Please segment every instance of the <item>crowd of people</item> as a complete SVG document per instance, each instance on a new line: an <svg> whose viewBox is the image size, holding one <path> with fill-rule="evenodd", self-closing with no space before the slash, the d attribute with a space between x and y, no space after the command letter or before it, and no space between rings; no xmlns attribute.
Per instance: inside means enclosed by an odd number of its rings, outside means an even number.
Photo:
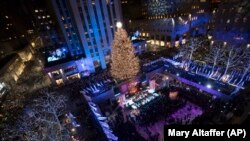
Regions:
<svg viewBox="0 0 250 141"><path fill-rule="evenodd" d="M182 108L173 113L172 115L165 119L165 124L175 124L186 125L191 124L193 120L197 117L201 116L203 113L202 109L198 106L193 104L194 103L187 102L185 106Z"/></svg>
<svg viewBox="0 0 250 141"><path fill-rule="evenodd" d="M114 134L118 136L119 140L124 141L134 140L139 141L144 141L145 139L137 131L136 125L142 126L144 131L148 136L147 140L154 141L159 139L159 133L153 134L150 128L158 121L163 119L164 124L193 124L222 123L230 118L232 114L237 116L241 116L245 109L246 103L243 99L245 98L236 98L232 101L224 101L196 88L195 88L176 80L170 80L168 86L156 92L161 94L161 96L157 97L144 105L140 106L138 112L132 116L124 117L123 109L118 109L115 113L109 124L113 128ZM106 139L105 135L91 112L90 108L88 107L84 98L79 92L84 91L87 95L92 97L97 96L110 89L114 86L115 83L110 76L109 71L104 71L97 74L93 74L88 77L76 80L73 80L61 86L55 87L49 87L38 90L41 92L46 91L49 93L56 91L62 94L68 95L70 108L68 109L76 118L77 124L82 125L77 128L75 135L79 140L88 140L105 141ZM202 80L201 76L196 78L184 71L178 71L176 68L172 67L167 69L173 73L179 73L181 76L193 81L197 79L202 83L208 81ZM149 66L145 65L145 71L147 72L164 65L164 62L152 62ZM172 101L169 97L169 92L173 90L178 92L178 98ZM222 92L231 91L226 86L216 85ZM72 126L68 129L70 130Z"/></svg>
<svg viewBox="0 0 250 141"><path fill-rule="evenodd" d="M237 97L229 101L227 100L222 99L207 93L203 91L201 91L196 88L187 85L178 81L174 80L175 81L171 81L171 83L170 88L166 88L161 91L164 93L169 93L169 90L173 90L178 91L178 95L182 98L202 108L203 112L203 114L195 118L192 122L192 124L200 124L205 123L203 124L210 123L215 123L216 121L214 120L217 120L217 122L224 122L226 117L229 118L228 115L233 113L235 115L242 115L243 112L245 108L246 102L245 103L242 97Z"/></svg>
<svg viewBox="0 0 250 141"><path fill-rule="evenodd" d="M81 126L75 128L75 130L73 134L75 138L81 141L85 140L106 141L107 139L96 119L92 113L80 91L87 87L91 84L102 81L103 87L107 87L104 85L104 81L110 85L109 83L113 83L108 81L110 74L106 71L104 71L98 74L95 74L89 77L80 79L76 79L57 87L53 87L46 89L49 92L57 91L60 93L67 95L69 98L68 105L70 105L69 109L68 109L76 118L77 123L81 125ZM68 128L70 131L72 126L68 126L71 128Z"/></svg>
<svg viewBox="0 0 250 141"><path fill-rule="evenodd" d="M106 70L100 73L96 74L93 74L87 77L79 79L75 79L57 87L52 90L54 90L61 89L65 87L69 92L70 93L79 93L79 91L84 91L87 95L92 97L97 96L108 90L113 86L115 82L114 81L110 76L110 73Z"/></svg>
<svg viewBox="0 0 250 141"><path fill-rule="evenodd" d="M100 78L96 78L95 80L89 80L82 90L83 91L89 96L93 97L103 93L104 92L112 88L112 86L114 82L111 78L107 76L104 76Z"/></svg>
<svg viewBox="0 0 250 141"><path fill-rule="evenodd" d="M149 127L155 123L158 120L163 118L165 121L165 123L190 124L201 124L215 122L214 119L219 116L220 117L226 117L221 115L225 115L236 106L231 104L230 102L227 104L223 101L203 91L201 91L195 88L176 80L172 80L169 82L169 86L159 90L163 95L140 107L140 113L134 117L127 117L128 120L124 121L123 118L122 112L118 112L115 117L110 124L115 134L121 139L125 140L134 139L139 141L144 140L138 132L135 125L139 125L145 127ZM70 93L77 93L84 88L88 87L90 83L93 84L102 80L109 79L107 72L103 72L105 73L90 77L92 79L84 79L78 80L72 84L68 84L67 89L69 89ZM170 90L177 90L179 93L179 99L173 101L169 99L168 95ZM148 133L148 137L152 140L157 140L160 136L157 134L152 134L149 129L145 129L145 132ZM195 111L202 111L203 114L198 114L194 116L189 112ZM174 117L175 113L179 113L187 113L182 116ZM188 101L198 106L186 106ZM236 109L239 111L240 107ZM112 86L113 84L108 83ZM180 110L184 109L185 111ZM220 119L223 120L223 118Z"/></svg>
<svg viewBox="0 0 250 141"><path fill-rule="evenodd" d="M218 91L223 94L229 95L234 91L234 87L222 82L211 79L205 78L207 77L202 76L189 72L186 71L179 68L174 67L172 64L168 63L167 62L167 66L165 66L166 71L169 73L173 74L177 76L188 80L199 84L205 86L210 85L211 89Z"/></svg>
<svg viewBox="0 0 250 141"><path fill-rule="evenodd" d="M117 105L119 105L116 100L112 102L107 102L99 103L99 106L102 112L105 113L108 118L109 124L112 129L114 133L118 138L119 141L146 141L137 131L135 125L124 117L123 109Z"/></svg>
<svg viewBox="0 0 250 141"><path fill-rule="evenodd" d="M245 109L239 110L243 107L236 104L232 104L231 102L225 102L203 91L201 91L196 88L187 85L183 83L175 80L169 82L169 86L165 88L159 90L162 95L139 108L140 111L139 114L134 117L125 117L129 120L124 120L122 109L117 110L116 114L109 124L113 128L114 134L118 136L119 140L134 140L143 141L145 140L142 136L137 130L136 125L148 128L143 128L148 135L148 137L146 140L158 140L159 136L158 132L154 134L150 129L155 122L163 119L165 124L202 124L214 122L214 118L220 117L221 122L225 118L227 113L231 111L234 111L239 114ZM99 74L92 76L88 78L77 80L71 83L65 84L67 87L64 88L65 92L76 95L71 95L71 99L75 99L79 98L79 91L82 91L84 87L87 95L94 96L93 91L86 89L92 86L92 90L98 87L101 91L97 95L105 91L101 90L101 87L108 88L114 84L108 72L104 72ZM81 111L86 111L82 115L80 111L75 112L77 119L81 124L86 125L92 129L87 129L92 132L88 138L89 139L98 140L104 140L104 137L98 135L103 135L101 130L98 128L98 124L96 124L94 119L84 117L83 115L88 115L89 111L87 107L81 109ZM170 100L168 96L170 90L177 90L179 93L179 99L175 100ZM195 105L188 105L189 102Z"/></svg>
<svg viewBox="0 0 250 141"><path fill-rule="evenodd" d="M140 107L139 112L140 113L135 116L129 116L129 119L134 123L142 125L148 125L152 124L160 118L165 117L172 113L181 107L185 104L183 100L179 99L173 101L171 100L166 96L161 96L159 97L158 97L147 104Z"/></svg>

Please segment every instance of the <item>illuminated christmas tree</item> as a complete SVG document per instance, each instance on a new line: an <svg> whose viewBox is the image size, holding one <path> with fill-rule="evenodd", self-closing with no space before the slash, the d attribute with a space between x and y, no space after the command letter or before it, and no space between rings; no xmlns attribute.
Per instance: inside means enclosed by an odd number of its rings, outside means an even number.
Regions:
<svg viewBox="0 0 250 141"><path fill-rule="evenodd" d="M115 32L115 37L112 46L111 61L111 75L116 79L119 81L130 79L134 77L138 74L140 68L139 67L139 59L135 56L133 47L131 41L128 36L126 31L122 28L117 25L118 29L116 33Z"/></svg>

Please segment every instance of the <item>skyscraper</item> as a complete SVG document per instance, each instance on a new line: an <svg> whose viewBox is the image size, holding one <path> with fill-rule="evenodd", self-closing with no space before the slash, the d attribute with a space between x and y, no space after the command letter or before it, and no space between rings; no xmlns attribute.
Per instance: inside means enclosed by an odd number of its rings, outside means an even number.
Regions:
<svg viewBox="0 0 250 141"><path fill-rule="evenodd" d="M114 36L115 28L115 23L122 20L120 8L120 0L53 0L53 6L59 23L69 50L71 56L84 56L93 62L93 63L96 68L100 67L104 70L110 54L111 44Z"/></svg>
<svg viewBox="0 0 250 141"><path fill-rule="evenodd" d="M49 76L53 84L60 84L68 80L82 77L87 76L91 73L97 70L101 69L105 69L110 60L111 46L114 36L116 22L122 21L121 13L120 8L121 10L120 0L52 0L53 8L65 40L66 44L62 44L53 49L46 52L46 60L45 71Z"/></svg>

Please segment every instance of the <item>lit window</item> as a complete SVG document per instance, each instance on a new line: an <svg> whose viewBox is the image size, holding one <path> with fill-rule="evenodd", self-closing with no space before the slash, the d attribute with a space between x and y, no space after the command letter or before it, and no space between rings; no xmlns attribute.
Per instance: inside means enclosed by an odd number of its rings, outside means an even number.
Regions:
<svg viewBox="0 0 250 141"><path fill-rule="evenodd" d="M8 19L8 16L5 16L6 19Z"/></svg>
<svg viewBox="0 0 250 141"><path fill-rule="evenodd" d="M49 16L51 15L47 15L47 18L51 17Z"/></svg>
<svg viewBox="0 0 250 141"><path fill-rule="evenodd" d="M39 17L38 15L38 19L41 19L40 15Z"/></svg>
<svg viewBox="0 0 250 141"><path fill-rule="evenodd" d="M162 40L160 43L160 46L164 46L165 44Z"/></svg>
<svg viewBox="0 0 250 141"><path fill-rule="evenodd" d="M38 13L40 11L36 10L35 9L35 13Z"/></svg>
<svg viewBox="0 0 250 141"><path fill-rule="evenodd" d="M43 20L44 19L47 17L43 16Z"/></svg>

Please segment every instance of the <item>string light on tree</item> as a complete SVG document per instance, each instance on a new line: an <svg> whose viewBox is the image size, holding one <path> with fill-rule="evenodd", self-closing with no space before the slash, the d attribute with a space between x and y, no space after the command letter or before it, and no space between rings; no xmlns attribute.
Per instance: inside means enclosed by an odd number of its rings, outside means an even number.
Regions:
<svg viewBox="0 0 250 141"><path fill-rule="evenodd" d="M128 36L126 31L122 28L122 23L120 22L119 21L116 25L118 29L115 34L114 40L112 44L111 63L111 73L113 77L119 81L130 79L134 77L138 74L139 70L139 59L135 56L133 47L131 41Z"/></svg>

